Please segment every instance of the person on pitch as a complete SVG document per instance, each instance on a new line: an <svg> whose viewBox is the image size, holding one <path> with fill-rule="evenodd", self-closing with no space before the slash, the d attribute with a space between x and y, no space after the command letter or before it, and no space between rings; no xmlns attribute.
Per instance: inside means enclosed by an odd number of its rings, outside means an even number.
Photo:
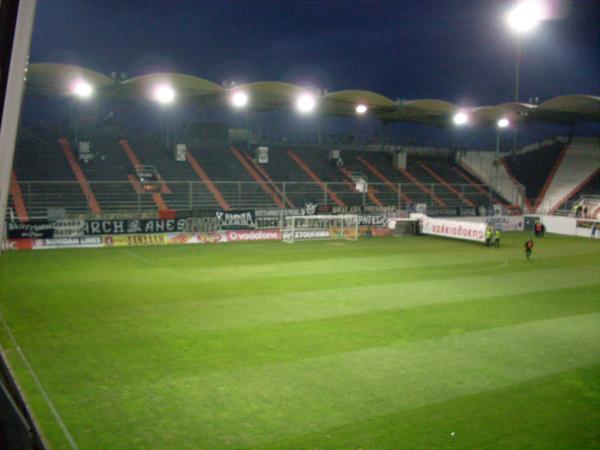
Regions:
<svg viewBox="0 0 600 450"><path fill-rule="evenodd" d="M529 260L531 256L533 247L534 245L533 241L530 237L525 243L524 247L527 260Z"/></svg>
<svg viewBox="0 0 600 450"><path fill-rule="evenodd" d="M496 229L494 233L494 246L495 248L499 248L500 246L501 233L499 229Z"/></svg>
<svg viewBox="0 0 600 450"><path fill-rule="evenodd" d="M493 234L492 229L489 225L486 229L485 234L485 243L486 247L488 247L492 245L492 240Z"/></svg>

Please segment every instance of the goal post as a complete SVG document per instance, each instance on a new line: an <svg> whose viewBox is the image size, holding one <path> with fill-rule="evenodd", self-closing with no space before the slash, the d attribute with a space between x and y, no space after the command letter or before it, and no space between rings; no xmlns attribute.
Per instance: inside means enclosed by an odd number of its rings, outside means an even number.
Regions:
<svg viewBox="0 0 600 450"><path fill-rule="evenodd" d="M288 216L284 218L284 225L282 232L283 241L287 243L293 243L300 240L332 240L336 239L351 240L357 240L359 233L357 215L313 215L311 216Z"/></svg>

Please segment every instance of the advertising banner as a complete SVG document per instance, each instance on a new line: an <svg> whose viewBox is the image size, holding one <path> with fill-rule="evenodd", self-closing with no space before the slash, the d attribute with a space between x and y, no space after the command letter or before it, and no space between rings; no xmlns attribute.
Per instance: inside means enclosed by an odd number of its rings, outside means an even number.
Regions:
<svg viewBox="0 0 600 450"><path fill-rule="evenodd" d="M524 227L524 220L523 216L484 216L480 217L464 217L459 220L467 222L473 222L486 223L493 226L493 227L502 231L523 231Z"/></svg>
<svg viewBox="0 0 600 450"><path fill-rule="evenodd" d="M234 210L232 211L217 211L216 214L218 225L221 230L236 229L256 229L256 216L254 210Z"/></svg>
<svg viewBox="0 0 600 450"><path fill-rule="evenodd" d="M94 248L103 246L103 242L101 237L66 237L64 238L42 239L35 239L33 246L34 249L44 249L73 248Z"/></svg>
<svg viewBox="0 0 600 450"><path fill-rule="evenodd" d="M84 222L84 235L114 235L137 234L151 234L173 232L182 232L186 230L187 219L183 218L177 219L152 219L130 220L126 219L118 220L90 220Z"/></svg>
<svg viewBox="0 0 600 450"><path fill-rule="evenodd" d="M315 230L298 230L294 231L294 240L300 240L321 239L331 237L329 229L323 229L319 230L317 229ZM292 231L285 231L282 236L283 239L290 239Z"/></svg>
<svg viewBox="0 0 600 450"><path fill-rule="evenodd" d="M485 231L488 225L486 223L478 222L470 222L447 219L443 219L424 217L422 220L422 225L421 232L424 234L481 242L485 242Z"/></svg>
<svg viewBox="0 0 600 450"><path fill-rule="evenodd" d="M159 245L164 245L168 244L167 234L161 234L147 235L141 234L143 235L123 235L103 236L103 246L112 247L136 246Z"/></svg>
<svg viewBox="0 0 600 450"><path fill-rule="evenodd" d="M281 240L281 233L279 229L270 229L268 230L247 230L229 231L225 232L226 238L228 242L245 241L275 240Z"/></svg>
<svg viewBox="0 0 600 450"><path fill-rule="evenodd" d="M34 239L28 238L21 238L19 239L8 239L3 242L2 245L3 250L29 250L33 249Z"/></svg>
<svg viewBox="0 0 600 450"><path fill-rule="evenodd" d="M7 234L7 238L11 239L28 238L52 238L54 235L54 224L48 221L42 220L37 220L35 221L29 221L25 222L21 221L8 221L6 225Z"/></svg>

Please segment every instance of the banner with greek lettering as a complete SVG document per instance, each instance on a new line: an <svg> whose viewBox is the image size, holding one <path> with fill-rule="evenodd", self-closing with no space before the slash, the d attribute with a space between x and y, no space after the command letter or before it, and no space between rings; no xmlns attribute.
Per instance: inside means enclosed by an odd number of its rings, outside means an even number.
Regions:
<svg viewBox="0 0 600 450"><path fill-rule="evenodd" d="M29 221L25 222L19 221L8 221L6 226L7 234L7 238L11 239L28 238L37 238L48 239L54 237L54 224L48 221L40 220L38 221Z"/></svg>
<svg viewBox="0 0 600 450"><path fill-rule="evenodd" d="M182 218L178 219L154 219L132 220L91 220L85 221L84 230L84 235L110 235L133 234L147 234L173 232L181 232L186 231L187 219Z"/></svg>
<svg viewBox="0 0 600 450"><path fill-rule="evenodd" d="M235 230L244 229L256 229L256 218L254 210L235 210L231 211L219 211L215 212L219 228L222 230L237 229Z"/></svg>
<svg viewBox="0 0 600 450"><path fill-rule="evenodd" d="M486 223L469 222L446 219L435 219L428 217L424 217L421 221L421 232L424 234L481 242L485 242L485 231L487 227Z"/></svg>

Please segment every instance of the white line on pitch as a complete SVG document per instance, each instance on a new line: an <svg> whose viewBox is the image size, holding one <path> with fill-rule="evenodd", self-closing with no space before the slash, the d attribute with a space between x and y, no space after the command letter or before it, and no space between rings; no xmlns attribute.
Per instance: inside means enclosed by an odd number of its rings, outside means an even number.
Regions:
<svg viewBox="0 0 600 450"><path fill-rule="evenodd" d="M74 439L50 398L33 368L26 357L24 353L18 344L16 339L0 311L0 319L17 352L20 356L31 375L35 383L48 405L50 410L64 434L72 449L74 450L78 450L78 447Z"/></svg>

